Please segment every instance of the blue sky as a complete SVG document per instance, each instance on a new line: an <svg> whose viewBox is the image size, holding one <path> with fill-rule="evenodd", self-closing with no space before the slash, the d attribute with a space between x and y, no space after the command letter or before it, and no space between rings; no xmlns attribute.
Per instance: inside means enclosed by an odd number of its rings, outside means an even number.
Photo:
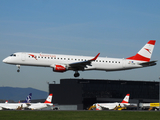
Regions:
<svg viewBox="0 0 160 120"><path fill-rule="evenodd" d="M151 60L159 60L160 58L159 52L160 48L159 37L160 39L160 7L159 9L160 1L158 0L92 0L24 0L0 0L0 60L2 61L6 57L15 52L34 52L53 53L62 54L81 55L94 56L100 52L101 57L108 56L106 57L126 58L136 54L149 40L157 40L155 48ZM47 81L51 83L55 80L58 84L61 78L73 78L74 71L68 71L64 73L53 73L51 68L29 67L21 67L21 73L16 73L17 67L12 65L8 65L0 62L0 86L23 87L32 87L41 90L48 91ZM116 79L157 81L159 77L160 65L158 64L155 66L146 68L124 71L113 72L95 71L80 72L81 76L78 78L97 79Z"/></svg>

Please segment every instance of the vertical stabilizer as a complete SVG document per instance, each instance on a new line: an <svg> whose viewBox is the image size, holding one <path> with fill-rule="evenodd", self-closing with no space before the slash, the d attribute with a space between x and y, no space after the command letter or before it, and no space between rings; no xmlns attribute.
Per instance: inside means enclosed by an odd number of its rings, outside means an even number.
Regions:
<svg viewBox="0 0 160 120"><path fill-rule="evenodd" d="M30 103L31 97L32 97L32 93L30 93L27 97L24 103Z"/></svg>
<svg viewBox="0 0 160 120"><path fill-rule="evenodd" d="M142 61L144 61L149 62L151 58L155 44L156 40L150 40L136 55L131 57L125 59L135 60Z"/></svg>
<svg viewBox="0 0 160 120"><path fill-rule="evenodd" d="M102 109L98 103L96 105L96 110L102 110Z"/></svg>
<svg viewBox="0 0 160 120"><path fill-rule="evenodd" d="M129 102L129 98L130 94L127 94L124 98L122 102L120 103L128 103Z"/></svg>
<svg viewBox="0 0 160 120"><path fill-rule="evenodd" d="M47 98L45 102L43 103L51 103L52 99L52 94L50 94Z"/></svg>

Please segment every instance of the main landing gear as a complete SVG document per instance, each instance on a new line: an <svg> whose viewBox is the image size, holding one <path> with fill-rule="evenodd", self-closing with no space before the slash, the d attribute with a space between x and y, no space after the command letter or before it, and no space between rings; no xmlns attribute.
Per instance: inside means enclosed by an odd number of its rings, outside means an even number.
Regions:
<svg viewBox="0 0 160 120"><path fill-rule="evenodd" d="M20 72L20 65L16 65L18 68L17 72Z"/></svg>
<svg viewBox="0 0 160 120"><path fill-rule="evenodd" d="M74 77L79 77L81 75L77 72L79 71L75 71Z"/></svg>

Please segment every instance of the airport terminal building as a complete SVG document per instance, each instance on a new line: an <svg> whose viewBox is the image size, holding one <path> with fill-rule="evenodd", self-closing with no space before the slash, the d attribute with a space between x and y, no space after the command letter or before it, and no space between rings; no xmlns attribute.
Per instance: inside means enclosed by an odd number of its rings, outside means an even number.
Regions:
<svg viewBox="0 0 160 120"><path fill-rule="evenodd" d="M159 82L147 81L139 81L119 80L108 80L88 79L61 79L59 84L49 84L49 93L53 93L53 98L52 100L53 104L75 106L77 110L82 110L86 109L95 103L119 102L121 102L125 95L129 93L130 95L130 102L133 103L143 103L158 102L159 100Z"/></svg>

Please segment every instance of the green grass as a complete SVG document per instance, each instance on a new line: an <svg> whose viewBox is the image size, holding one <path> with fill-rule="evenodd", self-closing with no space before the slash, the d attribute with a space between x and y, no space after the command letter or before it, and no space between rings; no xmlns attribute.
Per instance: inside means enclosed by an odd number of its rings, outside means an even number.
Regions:
<svg viewBox="0 0 160 120"><path fill-rule="evenodd" d="M160 112L158 111L154 112L156 111L0 111L0 119L3 120L40 120L159 120L160 118Z"/></svg>

